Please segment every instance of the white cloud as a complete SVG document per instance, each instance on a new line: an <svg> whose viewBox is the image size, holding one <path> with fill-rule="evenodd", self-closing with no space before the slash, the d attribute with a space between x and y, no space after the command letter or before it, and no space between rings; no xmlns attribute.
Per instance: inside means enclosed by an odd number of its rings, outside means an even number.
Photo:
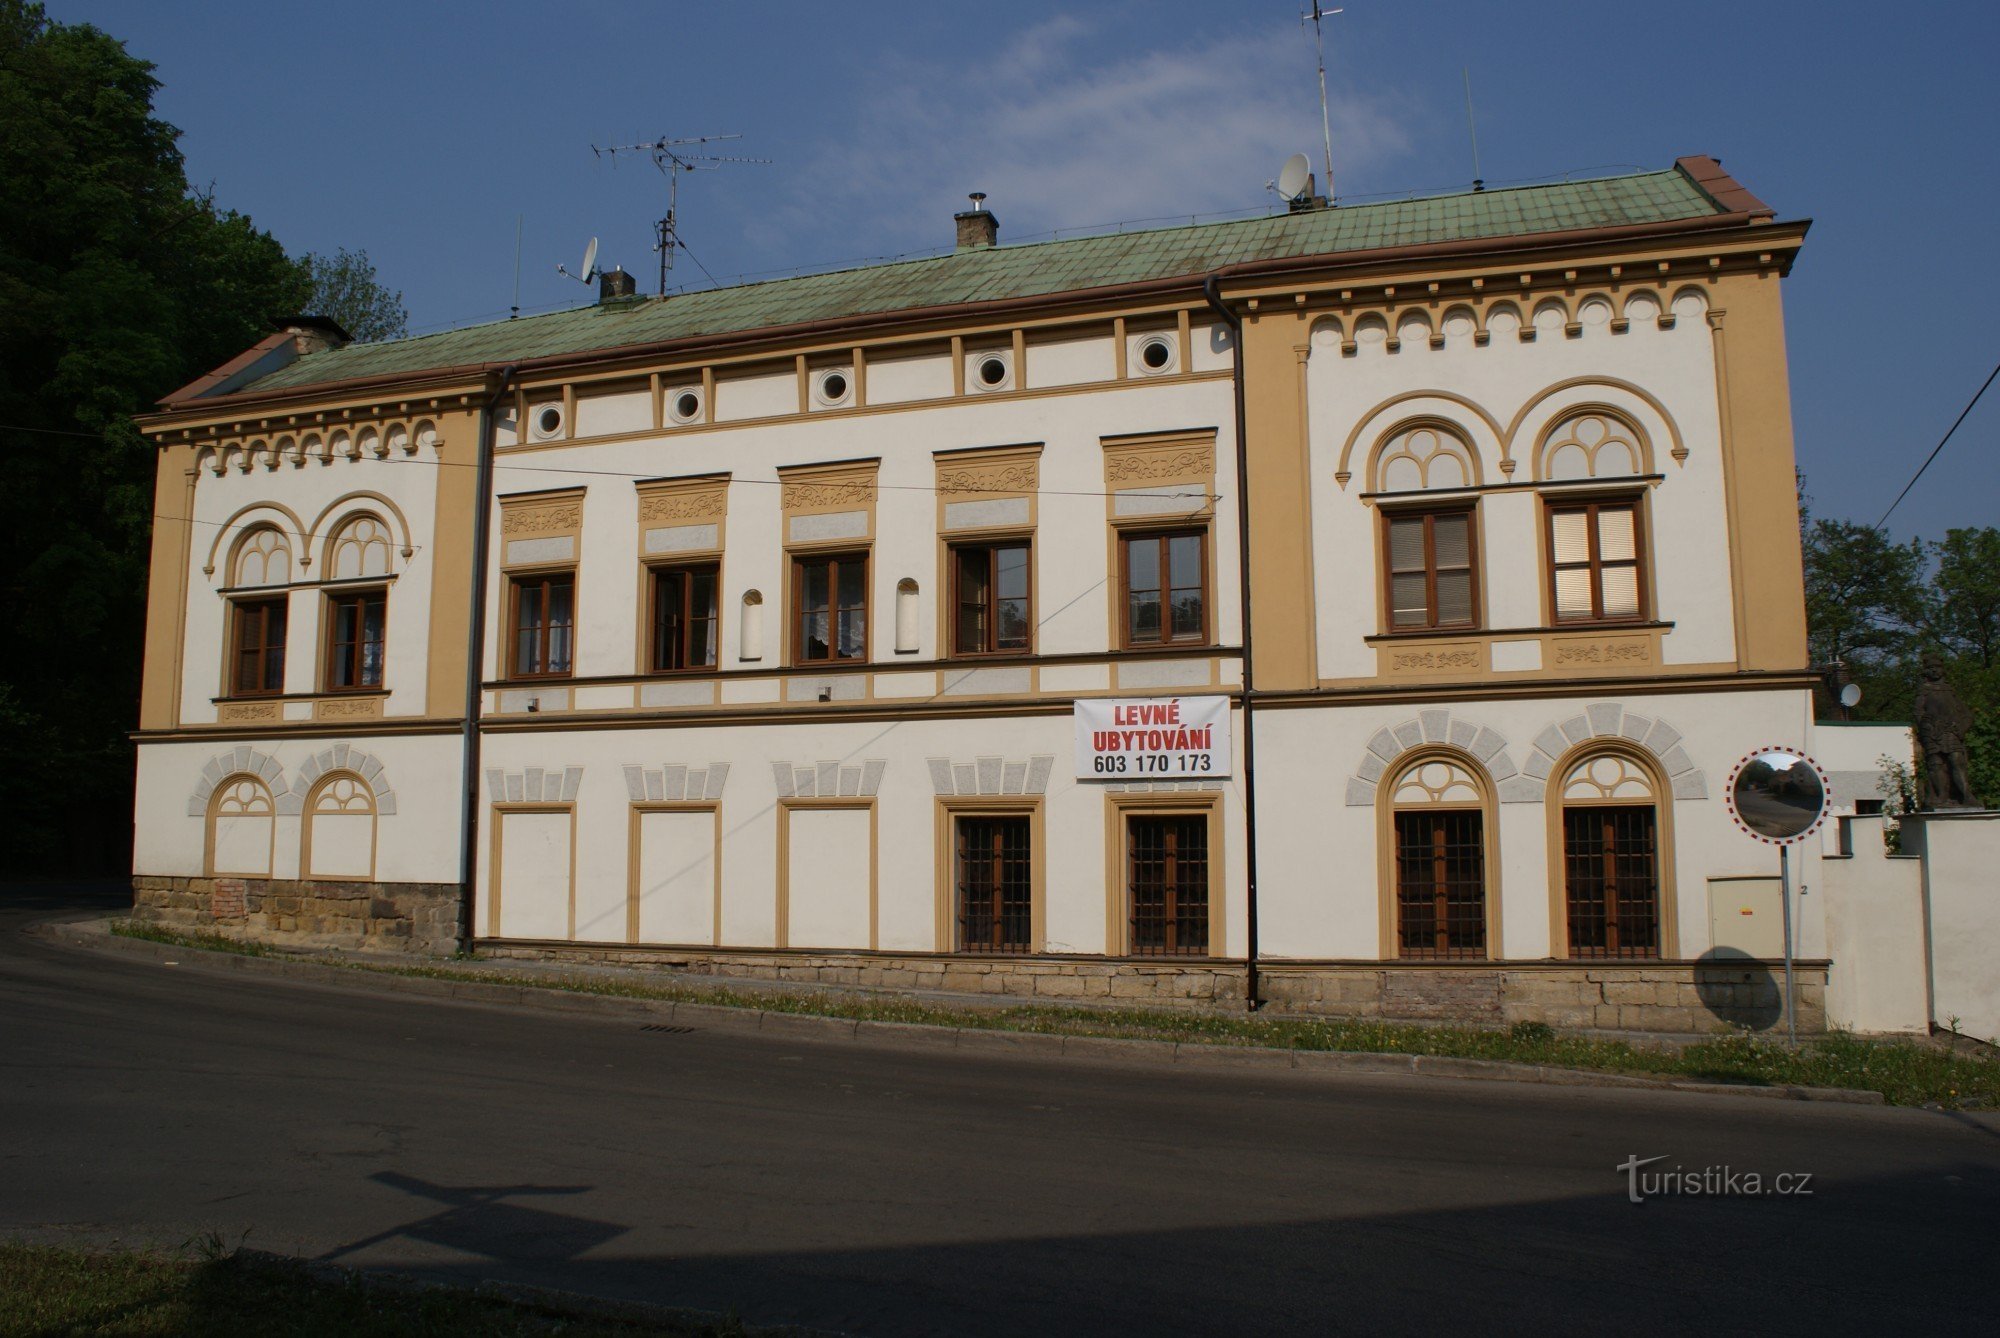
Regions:
<svg viewBox="0 0 2000 1338"><path fill-rule="evenodd" d="M1321 139L1311 47L1294 25L1201 44L1131 46L1131 25L1108 31L1076 17L1060 17L1027 29L973 68L943 70L888 58L865 81L867 103L849 132L813 155L814 166L796 180L802 205L773 221L795 241L800 229L878 252L948 245L949 219L971 189L986 190L1007 239L1126 221L1258 207L1269 199L1263 189L1287 155L1303 151L1318 165ZM1336 173L1367 167L1408 147L1403 129L1387 104L1350 93L1336 93L1333 110Z"/></svg>

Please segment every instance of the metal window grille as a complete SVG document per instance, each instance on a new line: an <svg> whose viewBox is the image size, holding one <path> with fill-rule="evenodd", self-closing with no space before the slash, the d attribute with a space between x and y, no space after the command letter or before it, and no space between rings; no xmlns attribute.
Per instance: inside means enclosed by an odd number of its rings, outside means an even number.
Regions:
<svg viewBox="0 0 2000 1338"><path fill-rule="evenodd" d="M1131 951L1136 954L1206 954L1208 947L1208 819L1203 815L1133 816L1128 821L1128 882Z"/></svg>
<svg viewBox="0 0 2000 1338"><path fill-rule="evenodd" d="M1398 812L1395 816L1399 955L1405 958L1462 958L1486 956L1486 896L1482 813L1468 810Z"/></svg>
<svg viewBox="0 0 2000 1338"><path fill-rule="evenodd" d="M961 817L957 820L956 871L960 951L977 952L1026 952L1032 949L1032 871L1030 821L1025 815L990 817Z"/></svg>
<svg viewBox="0 0 2000 1338"><path fill-rule="evenodd" d="M1648 806L1581 806L1564 811L1564 847L1570 956L1582 958L1651 958L1660 955L1655 809Z"/></svg>

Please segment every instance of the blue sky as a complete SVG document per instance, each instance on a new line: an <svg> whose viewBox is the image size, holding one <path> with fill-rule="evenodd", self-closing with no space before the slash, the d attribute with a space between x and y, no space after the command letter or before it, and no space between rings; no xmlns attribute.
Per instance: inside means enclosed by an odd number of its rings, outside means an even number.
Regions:
<svg viewBox="0 0 2000 1338"><path fill-rule="evenodd" d="M1116 3L648 3L322 4L51 0L52 16L98 24L160 67L160 113L182 129L190 176L298 251L365 248L422 331L504 316L512 300L517 218L524 312L586 301L587 290L555 274L591 237L652 291L651 221L664 209L664 183L648 162L595 160L591 145L737 131L718 151L774 160L684 178L680 228L700 266L721 280L931 250L950 243L951 215L971 189L987 190L1005 240L1133 220L1258 208L1282 158L1321 143L1312 50L1294 0ZM1874 522L1999 358L1997 236L2000 6L1983 3L1628 3L1624 0L1351 0L1329 27L1337 190L1348 199L1463 188L1472 176L1460 71L1472 70L1482 174L1490 185L1667 165L1681 153L1710 153L1780 212L1815 224L1786 296L1798 449L1817 513ZM1995 390L1896 514L1892 531L1936 537L1948 526L2000 523L2000 390ZM707 285L703 270L683 255L671 282Z"/></svg>

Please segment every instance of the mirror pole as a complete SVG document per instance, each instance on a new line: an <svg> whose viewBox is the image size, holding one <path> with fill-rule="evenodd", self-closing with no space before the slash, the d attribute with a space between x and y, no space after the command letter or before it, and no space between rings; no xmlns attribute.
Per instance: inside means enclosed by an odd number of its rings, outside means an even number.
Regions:
<svg viewBox="0 0 2000 1338"><path fill-rule="evenodd" d="M1783 915L1784 957L1784 1008L1790 1046L1795 1049L1797 1045L1795 1002L1793 979L1793 934L1790 873L1789 868L1789 843L1780 845L1781 900Z"/></svg>

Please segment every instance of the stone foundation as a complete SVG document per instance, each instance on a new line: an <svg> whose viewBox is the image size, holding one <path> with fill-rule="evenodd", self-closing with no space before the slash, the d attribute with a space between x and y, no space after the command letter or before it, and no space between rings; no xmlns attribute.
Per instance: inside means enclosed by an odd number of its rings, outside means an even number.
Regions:
<svg viewBox="0 0 2000 1338"><path fill-rule="evenodd" d="M1270 962L1260 965L1260 992L1269 1012L1370 1020L1503 1026L1536 1021L1556 1028L1681 1033L1764 1032L1782 1026L1782 973L1776 965L1744 959L1725 963L1629 963L1407 964ZM1085 958L973 958L943 955L675 950L487 941L477 947L485 958L559 960L660 968L679 976L881 990L957 992L1010 1000L1232 1011L1243 1008L1243 964ZM1799 1032L1824 1033L1826 962L1795 964Z"/></svg>
<svg viewBox="0 0 2000 1338"><path fill-rule="evenodd" d="M293 948L333 948L449 955L460 946L460 885L339 881L141 876L134 877L134 919L168 929L199 932Z"/></svg>

